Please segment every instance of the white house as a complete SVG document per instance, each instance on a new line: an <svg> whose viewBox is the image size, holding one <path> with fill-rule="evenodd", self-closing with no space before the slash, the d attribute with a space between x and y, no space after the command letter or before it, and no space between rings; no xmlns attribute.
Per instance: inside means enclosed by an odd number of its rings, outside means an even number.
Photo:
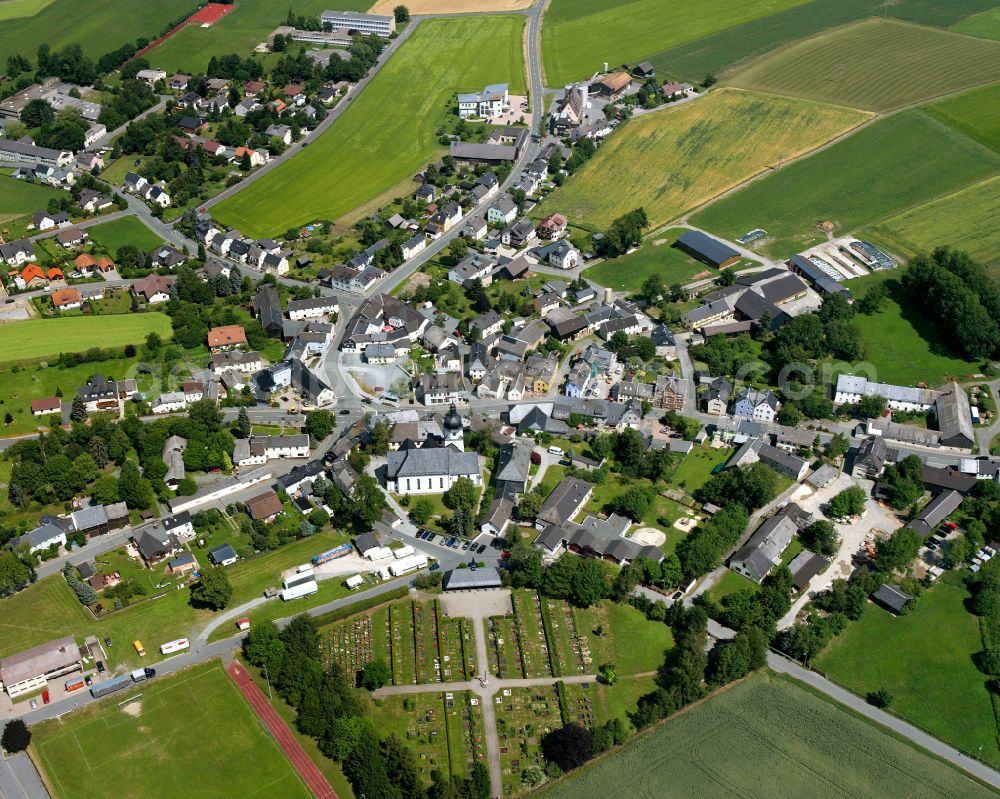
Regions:
<svg viewBox="0 0 1000 799"><path fill-rule="evenodd" d="M151 409L154 414L163 414L176 412L182 410L187 407L188 402L184 392L167 392L160 395L151 405Z"/></svg>
<svg viewBox="0 0 1000 799"><path fill-rule="evenodd" d="M463 452L451 446L433 448L403 449L389 452L386 475L387 490L400 494L418 494L441 493L448 490L460 477L466 477L478 486L482 485L478 454L474 452Z"/></svg>
<svg viewBox="0 0 1000 799"><path fill-rule="evenodd" d="M335 298L327 297L320 297L301 300L288 300L287 310L290 320L297 321L308 319L322 318L330 315L339 313L339 306Z"/></svg>
<svg viewBox="0 0 1000 799"><path fill-rule="evenodd" d="M749 389L745 389L737 395L733 412L734 416L747 418L763 422L773 422L776 416L781 404L776 395L768 390L759 391Z"/></svg>
<svg viewBox="0 0 1000 799"><path fill-rule="evenodd" d="M481 93L459 93L458 98L458 109L460 118L465 119L472 117L491 118L498 116L510 110L508 84L494 84L486 87Z"/></svg>
<svg viewBox="0 0 1000 799"><path fill-rule="evenodd" d="M51 523L46 523L20 536L13 541L13 546L16 548L23 545L27 545L31 553L46 550L54 544L60 546L66 546L66 532L56 525Z"/></svg>
<svg viewBox="0 0 1000 799"><path fill-rule="evenodd" d="M236 439L233 454L233 463L238 467L253 465L262 465L271 459L309 458L309 436L304 433L294 435L262 436L253 436L248 439Z"/></svg>
<svg viewBox="0 0 1000 799"><path fill-rule="evenodd" d="M426 237L423 233L419 233L404 243L401 247L404 260L408 260L423 251L427 245L427 241Z"/></svg>
<svg viewBox="0 0 1000 799"><path fill-rule="evenodd" d="M940 393L935 390L872 382L863 377L845 374L838 375L834 399L835 404L856 404L865 396L880 396L886 399L888 407L894 410L917 412L924 412L931 409Z"/></svg>
<svg viewBox="0 0 1000 799"><path fill-rule="evenodd" d="M517 205L509 195L504 195L487 210L487 221L492 224L510 225L517 216Z"/></svg>
<svg viewBox="0 0 1000 799"><path fill-rule="evenodd" d="M262 364L260 352L225 351L211 355L211 365L214 375L219 376L230 370L245 374L252 374L262 369Z"/></svg>

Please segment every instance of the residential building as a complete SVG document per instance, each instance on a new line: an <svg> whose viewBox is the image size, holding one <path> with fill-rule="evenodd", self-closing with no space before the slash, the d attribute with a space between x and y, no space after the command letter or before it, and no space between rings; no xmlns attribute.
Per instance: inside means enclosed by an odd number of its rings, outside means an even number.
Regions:
<svg viewBox="0 0 1000 799"><path fill-rule="evenodd" d="M711 381L705 395L705 405L707 413L720 416L726 415L732 391L732 385L728 379L724 377L718 377Z"/></svg>
<svg viewBox="0 0 1000 799"><path fill-rule="evenodd" d="M836 404L856 404L864 397L879 396L885 398L888 406L894 410L913 412L922 412L930 410L941 392L923 388L909 387L868 381L866 377L844 374L839 374L837 380L834 398Z"/></svg>
<svg viewBox="0 0 1000 799"><path fill-rule="evenodd" d="M851 473L853 477L874 480L880 476L884 468L887 458L887 445L885 439L881 436L872 436L863 440L859 445L854 460Z"/></svg>
<svg viewBox="0 0 1000 799"><path fill-rule="evenodd" d="M245 331L243 327L239 325L227 325L219 327L213 328L208 332L207 339L209 349L212 353L216 353L242 346L247 344Z"/></svg>
<svg viewBox="0 0 1000 799"><path fill-rule="evenodd" d="M51 546L62 547L66 546L66 532L62 527L50 522L42 524L34 529L14 539L11 543L14 549L27 545L30 553L48 550Z"/></svg>
<svg viewBox="0 0 1000 799"><path fill-rule="evenodd" d="M943 446L972 449L976 444L970 403L966 391L953 380L945 388L936 399L934 410L940 434L940 442Z"/></svg>
<svg viewBox="0 0 1000 799"><path fill-rule="evenodd" d="M289 319L296 321L308 319L324 318L339 313L339 307L336 298L326 297L318 297L301 300L289 300L287 308Z"/></svg>
<svg viewBox="0 0 1000 799"><path fill-rule="evenodd" d="M55 679L81 669L81 658L80 649L72 635L57 639L52 640L16 654L0 659L0 683L11 699L39 691L45 688L49 679Z"/></svg>
<svg viewBox="0 0 1000 799"><path fill-rule="evenodd" d="M454 372L440 374L422 374L414 382L414 389L417 400L426 406L434 405L452 404L464 401L465 397L465 389L460 376Z"/></svg>
<svg viewBox="0 0 1000 799"><path fill-rule="evenodd" d="M573 269L581 264L581 254L569 241L562 239L537 248L532 252L539 260L559 269Z"/></svg>
<svg viewBox="0 0 1000 799"><path fill-rule="evenodd" d="M138 388L135 380L131 379L116 381L107 381L102 375L94 375L87 384L77 390L77 395L83 399L88 413L106 411L122 412L124 400L138 396Z"/></svg>
<svg viewBox="0 0 1000 799"><path fill-rule="evenodd" d="M261 354L256 352L228 351L216 352L211 356L210 365L214 375L220 376L224 373L232 371L243 374L253 374L263 369Z"/></svg>
<svg viewBox="0 0 1000 799"><path fill-rule="evenodd" d="M58 397L49 397L47 398L32 399L30 404L32 415L37 417L49 415L55 413L61 413L62 409L62 400Z"/></svg>
<svg viewBox="0 0 1000 799"><path fill-rule="evenodd" d="M152 273L147 276L134 281L130 289L132 294L149 305L162 303L170 300L172 287L175 282L173 278Z"/></svg>
<svg viewBox="0 0 1000 799"><path fill-rule="evenodd" d="M780 563L782 554L799 530L791 515L783 510L763 522L740 549L732 556L728 564L730 569L757 583L761 583L774 567Z"/></svg>
<svg viewBox="0 0 1000 799"><path fill-rule="evenodd" d="M33 245L29 239L17 239L8 243L0 243L0 257L8 266L17 267L30 262L35 258L35 254Z"/></svg>
<svg viewBox="0 0 1000 799"><path fill-rule="evenodd" d="M254 313L269 338L282 338L283 314L279 295L275 287L270 284L262 284L253 298L251 302Z"/></svg>
<svg viewBox="0 0 1000 799"><path fill-rule="evenodd" d="M83 301L79 291L75 288L69 287L53 291L50 296L51 301L54 308L60 311L76 309L81 308Z"/></svg>
<svg viewBox="0 0 1000 799"><path fill-rule="evenodd" d="M756 390L745 388L737 395L734 406L733 414L738 417L743 417L762 422L773 422L776 416L781 404L776 395L769 390Z"/></svg>
<svg viewBox="0 0 1000 799"><path fill-rule="evenodd" d="M535 520L536 529L543 530L549 525L555 525L559 526L571 521L589 500L593 492L593 485L585 481L570 477L565 477L556 487L544 501Z"/></svg>
<svg viewBox="0 0 1000 799"><path fill-rule="evenodd" d="M488 119L501 115L510 111L508 84L494 84L486 87L483 91L476 93L458 93L458 111L460 118L465 119L476 117Z"/></svg>
<svg viewBox="0 0 1000 799"><path fill-rule="evenodd" d="M283 513L284 509L280 499L274 491L269 490L246 501L245 503L248 513L252 520L256 521L271 522Z"/></svg>
<svg viewBox="0 0 1000 799"><path fill-rule="evenodd" d="M487 221L492 224L508 225L512 223L516 217L518 210L517 205L510 195L505 194L487 210Z"/></svg>
<svg viewBox="0 0 1000 799"><path fill-rule="evenodd" d="M248 439L236 439L233 454L233 464L239 468L247 466L262 465L273 459L287 459L308 458L310 449L310 440L308 434L293 434L295 435L252 436Z"/></svg>

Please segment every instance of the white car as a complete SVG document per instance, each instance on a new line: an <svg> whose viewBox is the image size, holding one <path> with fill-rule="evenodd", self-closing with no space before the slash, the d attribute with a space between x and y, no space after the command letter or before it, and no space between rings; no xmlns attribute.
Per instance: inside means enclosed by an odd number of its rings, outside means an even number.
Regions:
<svg viewBox="0 0 1000 799"><path fill-rule="evenodd" d="M548 453L553 455L562 456L564 453L563 449L557 446L550 446L548 449Z"/></svg>

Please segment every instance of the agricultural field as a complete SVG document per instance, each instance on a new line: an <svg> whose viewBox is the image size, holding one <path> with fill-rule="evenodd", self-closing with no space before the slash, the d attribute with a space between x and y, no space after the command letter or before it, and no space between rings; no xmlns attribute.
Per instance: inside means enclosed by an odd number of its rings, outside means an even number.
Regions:
<svg viewBox="0 0 1000 799"><path fill-rule="evenodd" d="M1000 43L966 37L945 31L876 18L827 32L764 56L741 72L727 79L730 84L744 88L771 92L874 111L888 111L1000 79Z"/></svg>
<svg viewBox="0 0 1000 799"><path fill-rule="evenodd" d="M1000 167L1000 156L915 109L883 118L811 157L803 159L713 204L690 218L693 224L732 239L758 226L770 235L751 246L775 257L783 257L826 240L826 234L816 227L823 222L831 222L835 236L869 225L909 207L939 197L997 172Z"/></svg>
<svg viewBox="0 0 1000 799"><path fill-rule="evenodd" d="M1000 7L995 7L986 11L964 19L951 26L951 30L969 35L1000 41Z"/></svg>
<svg viewBox="0 0 1000 799"><path fill-rule="evenodd" d="M43 186L12 178L5 171L0 178L0 232L7 223L33 213L38 210L45 210L50 199L63 199L67 194L59 189Z"/></svg>
<svg viewBox="0 0 1000 799"><path fill-rule="evenodd" d="M143 252L147 253L162 244L162 239L145 226L137 217L127 216L112 221L90 227L88 233L92 242L101 247L114 259L119 248L123 246L134 246Z"/></svg>
<svg viewBox="0 0 1000 799"><path fill-rule="evenodd" d="M668 287L675 283L683 284L702 276L708 276L711 270L703 263L696 260L672 245L678 236L685 232L682 228L675 228L656 235L661 244L650 242L637 251L619 258L602 262L585 270L585 277L601 285L620 291L636 292L640 290L645 280L652 275L658 275Z"/></svg>
<svg viewBox="0 0 1000 799"><path fill-rule="evenodd" d="M909 258L921 252L929 252L938 246L949 245L967 252L976 260L993 270L995 275L1000 278L1000 228L996 224L996 212L1000 205L1000 176L995 176L954 193L912 208L883 220L861 231L861 235L887 248L890 252Z"/></svg>
<svg viewBox="0 0 1000 799"><path fill-rule="evenodd" d="M607 62L612 66L646 59L661 51L758 18L766 17L789 7L801 4L804 0L744 0L735 3L724 0L705 0L696 4L687 3L665 4L656 0L615 0L609 3L598 0L552 0L547 8L542 27L542 46L547 86L560 86L573 81L589 78Z"/></svg>
<svg viewBox="0 0 1000 799"><path fill-rule="evenodd" d="M214 208L212 216L251 235L276 234L321 218L337 219L396 187L398 195L409 192L409 178L442 151L435 131L448 116L454 114L455 93L480 89L488 83L509 81L512 93L525 93L522 39L523 17L504 16L424 21L345 112L303 152ZM412 91L400 92L401 85L412 85Z"/></svg>
<svg viewBox="0 0 1000 799"><path fill-rule="evenodd" d="M5 21L34 15L46 6L50 4L53 0L3 0L0 3L0 21Z"/></svg>
<svg viewBox="0 0 1000 799"><path fill-rule="evenodd" d="M115 50L126 42L133 42L140 37L154 38L170 23L188 16L197 9L197 4L191 0L166 0L154 3L123 3L118 0L89 0L86 4L71 0L56 0L46 3L41 0L20 0L20 8L34 7L31 15L10 19L0 16L0 63L4 63L11 54L22 54L34 64L39 45L47 43L54 52L74 43L81 46L84 54L95 60L105 53Z"/></svg>
<svg viewBox="0 0 1000 799"><path fill-rule="evenodd" d="M152 66L161 68L169 73L204 74L210 58L235 53L242 57L250 56L255 46L266 41L269 33L277 27L285 24L288 7L270 0L242 0L236 9L206 28L196 25L189 25L148 53L146 57ZM322 0L305 0L294 5L295 15L317 16L330 5ZM369 4L366 0L348 0L337 5L338 10L351 11L365 11Z"/></svg>
<svg viewBox="0 0 1000 799"><path fill-rule="evenodd" d="M170 318L160 312L147 313L104 317L79 317L47 319L34 319L6 323L2 325L3 334L0 338L0 364L30 361L58 355L63 352L82 352L93 347L116 347L128 344L141 344L149 332L156 332L165 340L172 337Z"/></svg>
<svg viewBox="0 0 1000 799"><path fill-rule="evenodd" d="M864 113L800 100L724 88L692 103L646 115L625 124L599 148L594 157L546 200L546 210L557 210L575 221L601 228L634 207L644 207L653 227L676 218L758 174L776 167L777 162L811 151L868 119Z"/></svg>
<svg viewBox="0 0 1000 799"><path fill-rule="evenodd" d="M964 752L974 753L995 767L1000 764L1000 752L997 747L997 728L986 678L975 666L974 657L983 647L978 620L964 608L968 594L957 575L949 573L919 598L915 607L904 616L896 617L877 607L870 607L859 621L851 623L816 660L816 666L833 680L859 695L881 688L887 689L893 698L890 710Z"/></svg>
<svg viewBox="0 0 1000 799"><path fill-rule="evenodd" d="M1000 151L1000 83L971 91L961 95L943 100L925 107L924 110L933 117L996 151Z"/></svg>
<svg viewBox="0 0 1000 799"><path fill-rule="evenodd" d="M500 12L522 10L533 6L533 0L410 0L406 5L412 15L430 14ZM391 15L398 4L397 0L377 0L368 13Z"/></svg>
<svg viewBox="0 0 1000 799"><path fill-rule="evenodd" d="M33 745L43 771L62 799L83 799L106 794L109 785L115 785L115 794L122 797L182 797L253 796L265 785L270 794L294 799L312 796L292 766L260 723L218 661L137 686L130 696L117 695L69 715L33 726ZM190 745L197 738L213 742L210 747ZM121 707L120 701L134 697L134 701Z"/></svg>
<svg viewBox="0 0 1000 799"><path fill-rule="evenodd" d="M505 792L518 793L523 789L521 777L522 772L530 766L544 767L546 762L541 752L541 740L547 732L559 728L563 725L557 690L554 685L525 688L504 688L496 697L495 710L500 749L500 763Z"/></svg>
<svg viewBox="0 0 1000 799"><path fill-rule="evenodd" d="M436 769L455 776L464 776L470 774L472 762L485 759L482 713L478 698L468 691L445 692L435 694L421 693L403 697L397 695L373 702L372 715L379 732L384 735L394 733L409 746L416 750L418 769L429 786L431 772Z"/></svg>
<svg viewBox="0 0 1000 799"><path fill-rule="evenodd" d="M996 796L991 790L932 756L795 683L764 672L727 689L635 739L620 750L589 765L541 794L546 799L596 799L608 796L688 797L702 795L749 795L763 799L800 795L814 797L853 796L960 796L970 799Z"/></svg>

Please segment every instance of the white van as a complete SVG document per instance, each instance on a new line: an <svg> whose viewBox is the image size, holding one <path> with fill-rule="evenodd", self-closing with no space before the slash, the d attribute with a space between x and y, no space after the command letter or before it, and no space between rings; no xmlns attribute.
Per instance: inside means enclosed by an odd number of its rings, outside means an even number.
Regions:
<svg viewBox="0 0 1000 799"><path fill-rule="evenodd" d="M548 453L554 455L560 456L564 455L563 449L557 446L550 446L548 449Z"/></svg>

